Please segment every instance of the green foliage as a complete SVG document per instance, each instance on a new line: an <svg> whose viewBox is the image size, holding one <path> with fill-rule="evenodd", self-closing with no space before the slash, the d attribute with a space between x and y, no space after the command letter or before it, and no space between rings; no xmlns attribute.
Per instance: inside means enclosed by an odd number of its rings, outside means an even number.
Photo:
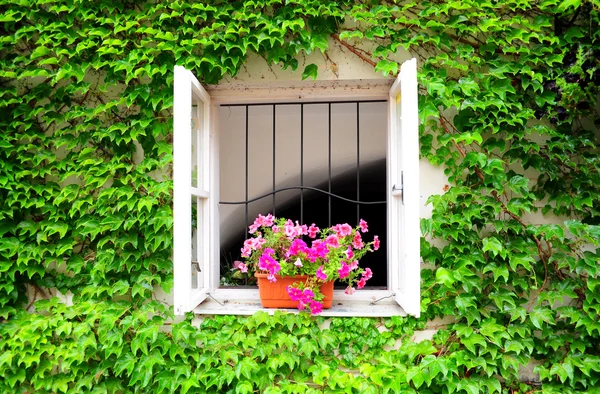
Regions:
<svg viewBox="0 0 600 394"><path fill-rule="evenodd" d="M155 392L308 393L312 392L409 393L560 393L597 392L600 385L600 201L599 118L597 105L600 83L600 8L590 0L393 2L248 0L236 2L0 0L0 130L0 377L0 392ZM421 155L432 164L444 166L451 187L431 197L432 219L422 219L422 256L430 268L423 270L423 318L332 319L328 329L321 329L324 320L285 314L206 318L199 329L188 319L173 324L168 307L152 299L157 288L169 291L172 284L171 134L172 72L174 64L184 65L209 84L239 71L249 53L258 53L270 64L296 70L307 53L328 51L331 42L344 45L385 75L398 73L397 52L403 49L420 58ZM433 317L455 317L457 322L438 331L431 341L412 342L412 334ZM539 381L521 381L520 370L534 359ZM303 63L302 78L316 78L318 67ZM58 292L74 296L70 307L52 296Z"/></svg>

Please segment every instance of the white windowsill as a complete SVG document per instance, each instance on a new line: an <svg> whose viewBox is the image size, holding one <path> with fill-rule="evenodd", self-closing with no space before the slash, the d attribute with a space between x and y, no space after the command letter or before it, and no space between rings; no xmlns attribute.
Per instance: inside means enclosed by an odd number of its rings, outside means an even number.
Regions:
<svg viewBox="0 0 600 394"><path fill-rule="evenodd" d="M394 300L389 290L357 290L353 296L345 295L343 290L335 290L333 304L330 309L324 309L320 316L353 317L375 317L406 316L405 312ZM285 309L263 308L258 297L258 290L248 289L218 289L210 293L209 297L193 310L194 314L205 315L251 315L258 311L264 311L272 315L277 309L295 314L300 312L296 309Z"/></svg>

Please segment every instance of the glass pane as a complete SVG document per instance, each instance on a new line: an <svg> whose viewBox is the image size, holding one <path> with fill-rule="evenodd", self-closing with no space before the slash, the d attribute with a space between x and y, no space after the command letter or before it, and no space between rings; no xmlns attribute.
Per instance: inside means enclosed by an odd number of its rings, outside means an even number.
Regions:
<svg viewBox="0 0 600 394"><path fill-rule="evenodd" d="M203 169L202 166L202 158L204 149L203 142L204 135L206 131L204 128L203 113L204 107L201 101L195 99L193 100L191 125L192 129L191 143L192 155L192 187L201 187L203 179L202 174Z"/></svg>
<svg viewBox="0 0 600 394"><path fill-rule="evenodd" d="M191 283L192 289L198 289L198 253L197 242L198 236L197 225L198 215L197 202L195 197L192 197L191 205L192 215L191 227L192 235L192 247L191 272L192 281Z"/></svg>

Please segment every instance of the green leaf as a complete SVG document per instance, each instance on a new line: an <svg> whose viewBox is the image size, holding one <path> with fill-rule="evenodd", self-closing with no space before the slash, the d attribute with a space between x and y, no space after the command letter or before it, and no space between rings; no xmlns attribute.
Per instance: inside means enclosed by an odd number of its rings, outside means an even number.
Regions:
<svg viewBox="0 0 600 394"><path fill-rule="evenodd" d="M503 247L501 243L497 238L493 237L483 238L483 246L482 250L485 252L489 251L495 256L497 256L503 249Z"/></svg>
<svg viewBox="0 0 600 394"><path fill-rule="evenodd" d="M302 80L304 80L310 77L312 77L314 81L315 80L317 79L318 73L318 67L316 64L312 63L308 65L307 65L304 70L302 74Z"/></svg>
<svg viewBox="0 0 600 394"><path fill-rule="evenodd" d="M453 276L451 271L443 267L441 267L436 270L436 282L440 283L447 287L452 288L455 281L454 276Z"/></svg>
<svg viewBox="0 0 600 394"><path fill-rule="evenodd" d="M376 64L375 69L376 72L380 72L385 76L389 75L387 74L396 75L398 72L398 63L384 59L380 61Z"/></svg>
<svg viewBox="0 0 600 394"><path fill-rule="evenodd" d="M554 314L552 310L548 308L536 307L531 313L530 311L529 317L533 325L537 328L542 329L543 323L554 324Z"/></svg>

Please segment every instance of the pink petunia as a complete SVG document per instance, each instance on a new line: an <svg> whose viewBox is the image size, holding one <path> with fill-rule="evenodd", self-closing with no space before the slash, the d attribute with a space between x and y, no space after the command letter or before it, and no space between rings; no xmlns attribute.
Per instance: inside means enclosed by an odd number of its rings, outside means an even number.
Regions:
<svg viewBox="0 0 600 394"><path fill-rule="evenodd" d="M370 280L368 279L372 278L372 271L371 269L367 267L363 273L362 272L362 277L366 278L364 279L366 280Z"/></svg>
<svg viewBox="0 0 600 394"><path fill-rule="evenodd" d="M310 227L308 229L308 236L313 239L316 238L317 234L320 230L318 226L317 228L313 222Z"/></svg>
<svg viewBox="0 0 600 394"><path fill-rule="evenodd" d="M360 279L357 283L357 288L360 289L364 288L364 287L366 284L366 280L364 277Z"/></svg>
<svg viewBox="0 0 600 394"><path fill-rule="evenodd" d="M335 248L339 247L339 239L337 235L332 234L327 237L325 241L327 245L331 246L331 247Z"/></svg>
<svg viewBox="0 0 600 394"><path fill-rule="evenodd" d="M292 239L296 237L297 233L296 232L296 228L291 220L288 219L285 224L284 227L284 233L288 239Z"/></svg>
<svg viewBox="0 0 600 394"><path fill-rule="evenodd" d="M324 281L327 279L327 275L323 272L323 266L320 266L317 270L315 276L316 274L317 279Z"/></svg>
<svg viewBox="0 0 600 394"><path fill-rule="evenodd" d="M319 302L317 301L311 301L309 305L309 307L311 311L312 314L318 314L322 312L323 305Z"/></svg>
<svg viewBox="0 0 600 394"><path fill-rule="evenodd" d="M246 273L248 272L248 268L246 264L242 263L241 262L238 266L238 268L242 273Z"/></svg>
<svg viewBox="0 0 600 394"><path fill-rule="evenodd" d="M355 249L362 249L364 245L361 237L359 232L356 232L355 236L354 236L352 244Z"/></svg>
<svg viewBox="0 0 600 394"><path fill-rule="evenodd" d="M303 240L298 238L299 239L294 239L287 253L288 257L297 255L300 253L308 253L308 249L307 245Z"/></svg>
<svg viewBox="0 0 600 394"><path fill-rule="evenodd" d="M361 230L363 233L368 232L368 227L367 222L362 219L360 219L359 225Z"/></svg>
<svg viewBox="0 0 600 394"><path fill-rule="evenodd" d="M338 272L340 279L346 278L349 274L351 269L350 270L350 266L345 262L341 262L341 267L338 271Z"/></svg>
<svg viewBox="0 0 600 394"><path fill-rule="evenodd" d="M343 224L338 224L332 227L334 231L338 237L343 237L351 234L352 232L352 228L349 224L345 223Z"/></svg>
<svg viewBox="0 0 600 394"><path fill-rule="evenodd" d="M345 294L351 295L355 292L355 288L350 286L348 286L345 291Z"/></svg>
<svg viewBox="0 0 600 394"><path fill-rule="evenodd" d="M380 241L377 235L375 236L374 237L374 242L373 240L374 244L373 244L374 246L374 250L378 250L380 247Z"/></svg>
<svg viewBox="0 0 600 394"><path fill-rule="evenodd" d="M348 260L351 260L354 256L354 254L351 247L348 247L347 251L346 249L346 255Z"/></svg>

